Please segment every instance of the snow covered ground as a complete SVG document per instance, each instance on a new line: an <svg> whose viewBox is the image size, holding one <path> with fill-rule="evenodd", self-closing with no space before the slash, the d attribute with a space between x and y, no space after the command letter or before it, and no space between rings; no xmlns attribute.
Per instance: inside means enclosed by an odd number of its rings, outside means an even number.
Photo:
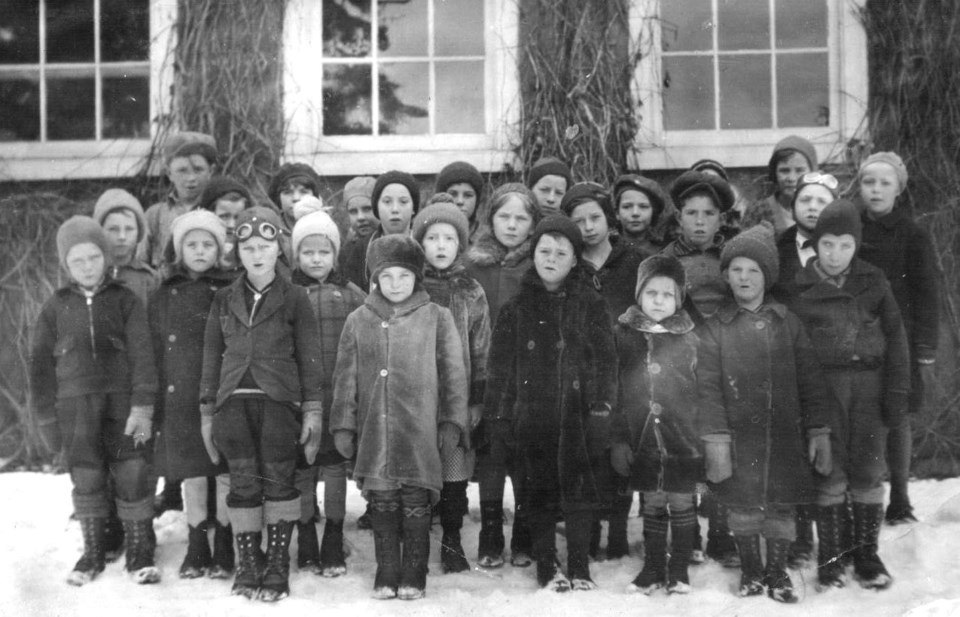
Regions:
<svg viewBox="0 0 960 617"><path fill-rule="evenodd" d="M356 530L355 519L363 510L363 500L352 485L348 500L347 539L352 550L346 577L327 579L293 570L291 597L274 606L229 596L230 581L182 580L176 575L186 547L186 525L181 512L168 512L155 522L159 545L158 562L164 580L156 586L137 587L125 577L121 561L110 565L93 583L80 589L68 586L63 580L81 553L79 525L70 519L70 488L68 476L34 473L0 473L0 573L0 616L216 616L295 616L322 614L355 617L362 615L475 616L523 615L576 616L638 615L691 616L814 615L944 617L960 614L960 479L916 482L910 486L920 524L882 529L881 554L896 580L892 588L883 592L865 591L852 581L847 589L818 594L812 585L816 575L812 567L792 574L802 597L801 604L786 607L766 598L738 599L735 594L739 573L709 562L691 569L692 594L685 596L627 594L624 589L640 569L641 522L630 518L631 558L594 563L591 570L600 590L559 594L537 590L533 568L514 568L441 575L437 547L440 531L435 525L426 599L413 602L372 600L369 596L375 567L372 533ZM476 485L470 485L471 515L464 528L465 549L471 561L476 554L479 519Z"/></svg>

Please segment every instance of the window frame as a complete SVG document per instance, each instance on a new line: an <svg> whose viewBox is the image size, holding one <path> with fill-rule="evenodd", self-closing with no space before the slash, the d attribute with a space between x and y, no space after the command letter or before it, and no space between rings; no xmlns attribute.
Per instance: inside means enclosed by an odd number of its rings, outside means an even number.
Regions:
<svg viewBox="0 0 960 617"><path fill-rule="evenodd" d="M516 162L511 144L517 143L516 132L520 117L520 95L517 51L519 26L519 9L516 0L484 0L485 40L485 134L322 136L322 78L319 74L317 59L322 53L322 2L314 0L289 0L284 19L283 50L284 63L283 102L286 125L285 159L306 162L326 175L343 176L381 173L395 168L416 174L432 174L453 160L467 161L482 171L498 171ZM316 75L316 79L298 79L309 75Z"/></svg>
<svg viewBox="0 0 960 617"><path fill-rule="evenodd" d="M637 169L683 169L703 158L719 159L728 167L761 167L766 165L775 144L788 135L797 134L809 139L814 145L821 163L842 158L847 142L863 131L866 117L868 91L867 36L857 16L867 0L827 0L830 95L830 125L825 127L796 127L772 129L752 129L668 130L664 128L661 64L661 30L659 20L661 2L670 0L633 0L630 5L630 34L634 52L643 52L635 72L632 88L637 107L639 128L628 166Z"/></svg>

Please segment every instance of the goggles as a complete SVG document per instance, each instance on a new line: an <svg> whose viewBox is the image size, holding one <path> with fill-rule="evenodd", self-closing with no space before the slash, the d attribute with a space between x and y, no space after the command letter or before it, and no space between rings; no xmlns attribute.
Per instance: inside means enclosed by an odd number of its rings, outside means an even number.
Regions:
<svg viewBox="0 0 960 617"><path fill-rule="evenodd" d="M234 234L238 241L243 242L255 235L267 240L275 240L279 233L278 227L269 222L265 221L257 222L255 218L254 221L244 223L236 227Z"/></svg>
<svg viewBox="0 0 960 617"><path fill-rule="evenodd" d="M830 174L815 171L806 173L800 178L799 185L814 184L818 184L823 186L835 192L839 187L839 183L836 177Z"/></svg>

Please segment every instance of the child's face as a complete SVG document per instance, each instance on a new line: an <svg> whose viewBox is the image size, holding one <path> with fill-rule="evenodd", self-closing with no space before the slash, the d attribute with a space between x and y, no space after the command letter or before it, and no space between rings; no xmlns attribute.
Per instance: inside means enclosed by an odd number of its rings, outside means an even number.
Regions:
<svg viewBox="0 0 960 617"><path fill-rule="evenodd" d="M100 247L93 243L87 242L74 245L68 252L65 259L69 275L80 287L90 290L95 289L100 283L103 278L105 267L105 257Z"/></svg>
<svg viewBox="0 0 960 617"><path fill-rule="evenodd" d="M351 200L347 206L347 210L350 220L350 224L357 236L362 237L366 237L371 235L375 231L378 221L374 214L372 205L370 199L365 197L358 197Z"/></svg>
<svg viewBox="0 0 960 617"><path fill-rule="evenodd" d="M453 225L446 223L435 223L428 227L422 241L422 244L427 261L436 269L442 271L450 267L456 259L459 249L459 237L457 231Z"/></svg>
<svg viewBox="0 0 960 617"><path fill-rule="evenodd" d="M216 265L219 250L215 238L207 230L195 229L187 232L183 238L181 249L182 262L187 270L196 274L204 273Z"/></svg>
<svg viewBox="0 0 960 617"><path fill-rule="evenodd" d="M288 219L294 219L294 214L293 209L295 204L304 197L313 194L312 190L307 186L298 182L288 182L281 188L280 195L281 207L284 214Z"/></svg>
<svg viewBox="0 0 960 617"><path fill-rule="evenodd" d="M399 303L409 298L413 293L416 282L416 276L412 271L406 268L398 266L392 266L382 270L378 276L377 281L381 293L386 299L392 303Z"/></svg>
<svg viewBox="0 0 960 617"><path fill-rule="evenodd" d="M693 195L684 201L679 218L680 230L683 237L687 243L696 248L706 248L713 244L714 238L719 231L721 223L720 212L712 200L707 195Z"/></svg>
<svg viewBox="0 0 960 617"><path fill-rule="evenodd" d="M520 198L512 195L494 214L492 222L494 235L497 241L508 249L515 248L528 239L532 232L533 219Z"/></svg>
<svg viewBox="0 0 960 617"><path fill-rule="evenodd" d="M321 282L325 281L334 267L336 259L333 245L327 237L317 234L312 234L304 238L299 245L298 260L300 270L312 278Z"/></svg>
<svg viewBox="0 0 960 617"><path fill-rule="evenodd" d="M232 238L238 216L245 209L247 204L245 198L233 199L222 197L216 200L214 208L214 212L224 225L226 227L228 238Z"/></svg>
<svg viewBox="0 0 960 617"><path fill-rule="evenodd" d="M553 175L546 175L539 179L537 183L532 187L532 191L536 197L540 210L544 216L551 214L558 214L560 203L567 189L567 184L566 180L563 176Z"/></svg>
<svg viewBox="0 0 960 617"><path fill-rule="evenodd" d="M445 192L449 193L453 198L455 203L462 213L466 216L468 220L471 220L476 210L477 204L477 194L473 187L468 183L463 182L449 185Z"/></svg>
<svg viewBox="0 0 960 617"><path fill-rule="evenodd" d="M576 263L576 258L573 246L569 239L564 236L547 234L540 237L534 252L534 264L539 277L549 291L554 291L560 287Z"/></svg>
<svg viewBox="0 0 960 617"><path fill-rule="evenodd" d="M822 269L830 276L836 276L842 274L849 266L856 252L856 239L850 234L843 234L838 236L833 234L825 234L818 239L817 248L818 260Z"/></svg>
<svg viewBox="0 0 960 617"><path fill-rule="evenodd" d="M726 271L727 281L739 306L751 309L758 308L763 301L765 288L765 279L762 270L757 262L747 257L738 256L732 259Z"/></svg>
<svg viewBox="0 0 960 617"><path fill-rule="evenodd" d="M871 164L864 168L860 175L860 194L871 215L877 218L884 216L892 211L896 199L901 192L902 188L899 183L896 172L892 166L882 162Z"/></svg>
<svg viewBox="0 0 960 617"><path fill-rule="evenodd" d="M801 154L797 152L776 164L775 172L778 186L778 192L786 198L792 198L794 192L799 179L805 174L811 171L807 159Z"/></svg>
<svg viewBox="0 0 960 617"><path fill-rule="evenodd" d="M126 209L118 209L108 214L104 219L102 226L108 241L112 255L118 262L126 262L133 254L136 249L138 237L138 226L137 219L134 213Z"/></svg>
<svg viewBox="0 0 960 617"><path fill-rule="evenodd" d="M653 206L648 195L641 191L635 190L626 190L621 195L619 206L617 210L617 217L625 232L631 234L638 235L649 229L653 216Z"/></svg>
<svg viewBox="0 0 960 617"><path fill-rule="evenodd" d="M380 195L377 206L379 220L386 234L393 234L404 233L408 230L413 214L413 203L411 195L407 187L402 184L394 183L386 186Z"/></svg>
<svg viewBox="0 0 960 617"><path fill-rule="evenodd" d="M602 208L596 201L588 201L576 206L571 212L570 218L579 227L586 245L590 247L598 246L608 240L609 234L609 226Z"/></svg>
<svg viewBox="0 0 960 617"><path fill-rule="evenodd" d="M267 278L273 274L279 254L279 243L275 240L267 240L258 236L253 236L239 244L239 253L242 264L249 278Z"/></svg>
<svg viewBox="0 0 960 617"><path fill-rule="evenodd" d="M651 319L658 323L664 319L673 315L677 309L678 292L676 283L673 279L663 276L655 276L648 281L641 291L640 297L638 298L642 312Z"/></svg>
<svg viewBox="0 0 960 617"><path fill-rule="evenodd" d="M833 194L824 186L817 184L808 184L802 188L796 197L794 208L794 214L797 226L808 233L812 233L822 210L834 200Z"/></svg>
<svg viewBox="0 0 960 617"><path fill-rule="evenodd" d="M188 203L196 202L209 182L212 174L212 167L204 157L198 154L194 154L187 156L175 157L170 161L167 174L179 198Z"/></svg>

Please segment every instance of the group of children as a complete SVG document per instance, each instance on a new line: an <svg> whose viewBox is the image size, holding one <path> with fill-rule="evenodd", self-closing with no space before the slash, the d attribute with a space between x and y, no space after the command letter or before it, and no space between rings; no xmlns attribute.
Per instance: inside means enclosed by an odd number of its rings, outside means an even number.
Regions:
<svg viewBox="0 0 960 617"><path fill-rule="evenodd" d="M184 132L164 149L171 196L144 212L132 194L112 188L98 200L93 217L74 216L56 234L59 259L71 280L44 305L33 334L30 359L32 404L42 438L52 450L64 452L85 549L67 581L82 586L102 571L111 552L126 544L126 567L140 584L158 581L152 520L156 476L181 485L189 539L180 577L233 578L232 593L273 603L289 594L290 544L296 534L298 568L331 578L345 574L344 527L347 476L356 481L366 500L376 555L375 598L417 599L425 596L432 516L440 516L442 573L469 569L460 534L470 480L479 482L481 524L477 565L490 569L504 565L504 486L509 474L516 501L509 560L516 568L534 564L539 586L557 591L595 589L588 563L599 554L601 519L608 520L607 559L628 555L627 519L634 491L640 491L645 561L630 590L690 593L689 565L703 560L698 510L709 518L707 555L741 569L739 593L797 602L787 569L811 557L817 522L819 587L843 587L849 561L862 586L883 589L893 581L877 553L887 460L891 468L891 522L909 520L909 410L918 408L935 359L937 289L931 241L895 203L908 178L895 153L874 153L859 166L857 204L840 198L837 178L816 170L815 149L799 136L780 142L769 165L776 195L739 216L737 194L716 161L702 161L676 179L667 195L652 179L629 173L609 190L591 181L574 184L570 168L545 157L529 169L527 183L503 183L484 200L485 182L474 166L457 161L439 172L435 193L422 209L418 181L400 170L347 182L340 203L351 224L343 238L312 167L295 163L282 166L269 190L274 203L259 206L241 183L215 175L217 150L209 136ZM566 569L557 559L556 532L562 520L567 542ZM318 539L317 484L323 479L326 522Z"/></svg>

